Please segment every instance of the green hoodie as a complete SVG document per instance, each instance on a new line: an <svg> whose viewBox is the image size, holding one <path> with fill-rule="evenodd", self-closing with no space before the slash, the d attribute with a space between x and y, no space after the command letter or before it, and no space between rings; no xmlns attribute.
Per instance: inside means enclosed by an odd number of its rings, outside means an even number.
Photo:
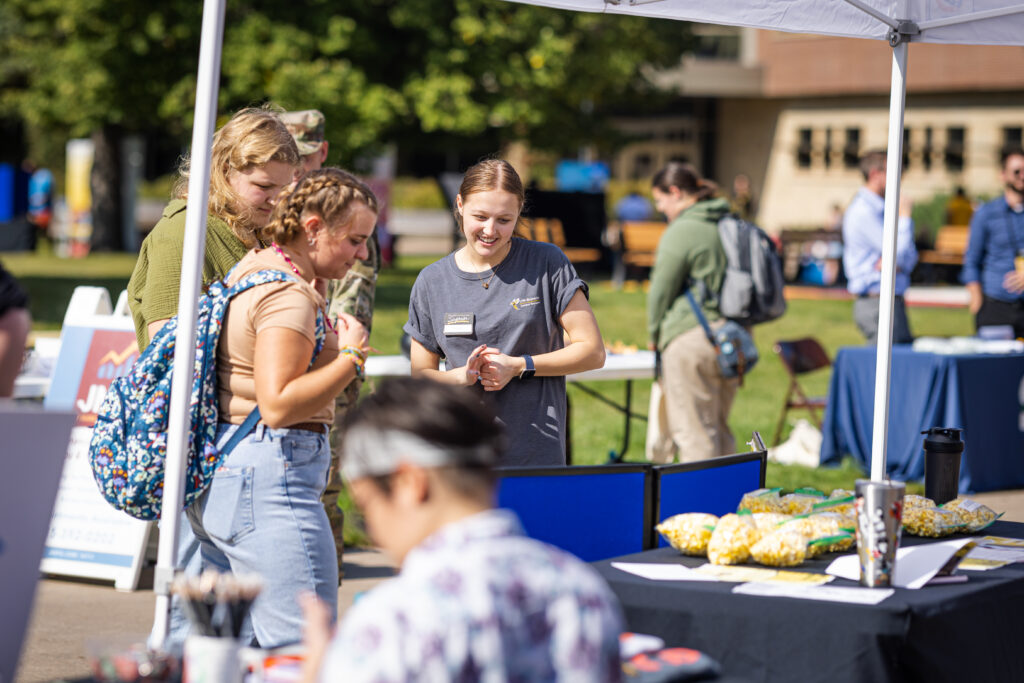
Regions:
<svg viewBox="0 0 1024 683"><path fill-rule="evenodd" d="M648 299L648 326L651 339L659 350L663 350L677 336L699 325L685 294L689 283L703 282L709 295L701 307L709 321L719 320L717 294L721 287L726 270L727 260L720 239L717 226L718 220L729 212L727 200L714 198L701 201L680 213L669 225L658 245L651 275ZM700 287L694 289L695 298L700 303Z"/></svg>

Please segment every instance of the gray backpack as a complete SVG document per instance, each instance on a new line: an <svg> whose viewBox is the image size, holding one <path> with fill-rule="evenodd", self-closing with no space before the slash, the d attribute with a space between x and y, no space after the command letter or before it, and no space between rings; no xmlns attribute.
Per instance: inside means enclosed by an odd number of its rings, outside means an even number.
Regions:
<svg viewBox="0 0 1024 683"><path fill-rule="evenodd" d="M781 262L774 244L765 232L755 225L731 213L718 221L719 235L727 257L727 269L719 296L719 310L722 316L749 325L758 324L781 317L786 311L786 303L783 293L784 282Z"/></svg>

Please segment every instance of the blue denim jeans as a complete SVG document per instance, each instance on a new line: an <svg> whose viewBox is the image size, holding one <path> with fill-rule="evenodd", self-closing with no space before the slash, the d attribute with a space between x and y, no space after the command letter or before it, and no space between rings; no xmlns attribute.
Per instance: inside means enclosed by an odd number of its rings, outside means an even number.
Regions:
<svg viewBox="0 0 1024 683"><path fill-rule="evenodd" d="M302 592L313 592L326 603L336 619L338 580L337 560L333 537L320 497L326 485L330 455L327 435L301 430L268 428L261 424L224 459L206 493L186 510L187 516L199 545L200 563L189 562L189 573L211 569L238 574L259 574L264 586L251 611L251 626L258 644L266 649L301 641L303 620L297 597ZM221 423L217 437L219 445L225 442L238 426Z"/></svg>

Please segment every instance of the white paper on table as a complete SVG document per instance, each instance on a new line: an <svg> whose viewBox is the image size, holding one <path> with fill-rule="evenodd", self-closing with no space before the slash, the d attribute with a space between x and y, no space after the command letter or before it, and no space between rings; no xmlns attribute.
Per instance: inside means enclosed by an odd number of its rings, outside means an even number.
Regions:
<svg viewBox="0 0 1024 683"><path fill-rule="evenodd" d="M894 593L893 589L833 586L823 585L819 586L795 584L767 583L749 582L734 587L732 592L742 594L775 597L785 597L857 604L876 604L889 597Z"/></svg>
<svg viewBox="0 0 1024 683"><path fill-rule="evenodd" d="M640 563L634 563L612 562L611 566L619 570L652 580L665 581L718 581L715 577L702 574L680 564Z"/></svg>
<svg viewBox="0 0 1024 683"><path fill-rule="evenodd" d="M964 538L900 548L897 551L894 576L892 582L893 586L911 589L918 589L925 585L965 544L973 542L972 538ZM860 581L860 566L857 554L840 556L830 564L825 573L854 581Z"/></svg>
<svg viewBox="0 0 1024 683"><path fill-rule="evenodd" d="M987 546L982 547L980 546L972 549L966 557L975 559L1001 561L1010 563L1017 562L1024 562L1024 550L1011 548Z"/></svg>

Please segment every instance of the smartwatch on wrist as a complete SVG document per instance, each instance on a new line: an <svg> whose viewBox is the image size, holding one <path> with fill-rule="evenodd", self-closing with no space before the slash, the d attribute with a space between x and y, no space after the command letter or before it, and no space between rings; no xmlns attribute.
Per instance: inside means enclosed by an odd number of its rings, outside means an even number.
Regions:
<svg viewBox="0 0 1024 683"><path fill-rule="evenodd" d="M524 354L523 358L525 362L525 369L519 374L519 379L524 380L534 377L535 373L535 368L532 356Z"/></svg>

